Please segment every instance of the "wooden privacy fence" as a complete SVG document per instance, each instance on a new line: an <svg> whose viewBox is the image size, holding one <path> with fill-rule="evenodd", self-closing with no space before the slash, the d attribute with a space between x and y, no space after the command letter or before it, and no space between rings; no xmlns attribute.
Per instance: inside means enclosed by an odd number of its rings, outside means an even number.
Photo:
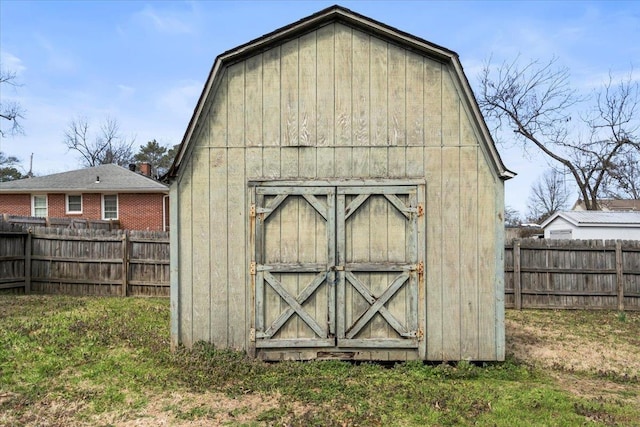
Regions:
<svg viewBox="0 0 640 427"><path fill-rule="evenodd" d="M640 241L564 240L549 240L517 239L505 245L505 304L507 308L546 308L640 310Z"/></svg>
<svg viewBox="0 0 640 427"><path fill-rule="evenodd" d="M116 230L120 228L120 224L118 220L102 220L78 218L65 218L43 217L36 217L22 216L6 214L1 214L0 222L11 224L24 228L33 227L67 228L76 229L88 229L111 230Z"/></svg>
<svg viewBox="0 0 640 427"><path fill-rule="evenodd" d="M159 296L169 296L169 240L167 232L82 230L41 228L28 231L5 228L0 231L0 291L16 293L32 293L86 295Z"/></svg>

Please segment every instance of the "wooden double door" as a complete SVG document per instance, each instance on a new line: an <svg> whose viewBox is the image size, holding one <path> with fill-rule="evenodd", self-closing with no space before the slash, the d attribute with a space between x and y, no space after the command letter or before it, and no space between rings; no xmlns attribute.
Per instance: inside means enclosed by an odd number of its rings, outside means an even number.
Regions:
<svg viewBox="0 0 640 427"><path fill-rule="evenodd" d="M418 223L423 208L418 202L418 185L388 185L288 186L266 185L254 187L252 211L255 245L255 261L251 267L255 276L255 343L257 349L326 348L330 351L369 349L417 349L419 337L418 318L419 279L423 265L419 260Z"/></svg>

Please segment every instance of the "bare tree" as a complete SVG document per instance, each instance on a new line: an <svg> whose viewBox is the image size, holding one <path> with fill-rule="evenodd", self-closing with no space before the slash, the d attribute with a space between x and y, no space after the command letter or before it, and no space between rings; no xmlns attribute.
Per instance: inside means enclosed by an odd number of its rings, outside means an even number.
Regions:
<svg viewBox="0 0 640 427"><path fill-rule="evenodd" d="M570 127L572 109L585 98L580 97L569 85L569 71L565 68L556 68L556 58L543 65L534 60L521 67L517 59L511 63L504 63L495 69L487 62L481 74L479 104L487 120L495 125L496 130L510 128L525 149L532 145L556 162L564 166L573 177L587 210L599 209L597 202L609 173L638 142L636 133L638 128L637 115L639 102L638 85L630 78L615 85L611 75L608 83L595 95L595 106L582 120L589 136L585 139L575 134Z"/></svg>
<svg viewBox="0 0 640 427"><path fill-rule="evenodd" d="M640 149L635 152L628 152L610 171L610 177L605 183L604 192L607 198L618 199L629 199L640 200Z"/></svg>
<svg viewBox="0 0 640 427"><path fill-rule="evenodd" d="M8 130L4 130L2 126L0 126L0 137L5 137L9 135L14 135L19 133L23 133L23 129L21 125L21 119L24 119L24 115L25 111L20 104L14 101L6 101L0 99L0 118L11 122L11 125ZM1 87L11 86L16 87L20 86L16 80L16 73L6 70L0 65L0 94L5 92Z"/></svg>
<svg viewBox="0 0 640 427"><path fill-rule="evenodd" d="M514 208L509 206L505 206L504 213L504 221L506 227L517 227L521 225L521 221L520 212Z"/></svg>
<svg viewBox="0 0 640 427"><path fill-rule="evenodd" d="M565 208L569 200L570 194L565 187L565 182L563 174L553 168L542 175L532 186L528 201L528 217L529 221L539 224L555 213Z"/></svg>
<svg viewBox="0 0 640 427"><path fill-rule="evenodd" d="M100 127L100 131L94 135L90 135L90 128L87 118L81 117L70 122L64 136L64 142L68 149L76 151L80 154L83 166L91 167L103 164L117 164L123 166L128 165L133 157L132 147L135 139L127 140L121 135L118 122L115 119L107 118Z"/></svg>

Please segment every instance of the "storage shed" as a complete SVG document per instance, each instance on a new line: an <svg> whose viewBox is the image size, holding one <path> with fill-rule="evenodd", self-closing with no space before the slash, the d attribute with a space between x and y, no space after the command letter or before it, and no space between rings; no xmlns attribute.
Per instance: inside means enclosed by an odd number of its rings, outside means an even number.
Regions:
<svg viewBox="0 0 640 427"><path fill-rule="evenodd" d="M621 212L603 211L568 211L555 213L540 225L544 230L544 239L615 240L640 240L640 212L634 211Z"/></svg>
<svg viewBox="0 0 640 427"><path fill-rule="evenodd" d="M503 210L504 180L514 176L503 164L480 113L456 53L336 5L224 53L216 58L171 170L171 344L190 346L201 339L221 348L239 349L266 360L332 358L367 360L504 360Z"/></svg>

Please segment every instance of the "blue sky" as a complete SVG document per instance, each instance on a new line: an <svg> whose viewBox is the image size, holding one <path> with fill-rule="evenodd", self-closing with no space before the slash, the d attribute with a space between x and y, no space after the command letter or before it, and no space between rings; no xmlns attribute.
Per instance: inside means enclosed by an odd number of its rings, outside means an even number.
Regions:
<svg viewBox="0 0 640 427"><path fill-rule="evenodd" d="M205 2L141 1L77 1L69 2L0 0L0 56L3 68L15 71L22 86L15 89L3 87L2 100L17 100L28 111L23 124L26 134L0 140L0 151L20 158L28 170L29 158L33 152L33 172L41 175L79 168L79 159L63 145L64 131L72 119L84 115L95 129L107 116L116 119L124 136L136 138L136 147L153 139L170 146L180 142L214 60L218 54L332 5L336 1L209 1ZM640 79L640 1L567 2L541 1L527 2L351 1L338 3L352 10L458 52L471 86L477 87L479 70L490 55L495 63L517 58L547 60L556 55L560 64L570 68L572 85L587 96L607 79L610 71L614 76L627 75L633 68L633 79ZM534 153L526 155L506 142L498 147L506 166L519 175L506 183L506 204L524 213L531 184L548 168L545 158Z"/></svg>

